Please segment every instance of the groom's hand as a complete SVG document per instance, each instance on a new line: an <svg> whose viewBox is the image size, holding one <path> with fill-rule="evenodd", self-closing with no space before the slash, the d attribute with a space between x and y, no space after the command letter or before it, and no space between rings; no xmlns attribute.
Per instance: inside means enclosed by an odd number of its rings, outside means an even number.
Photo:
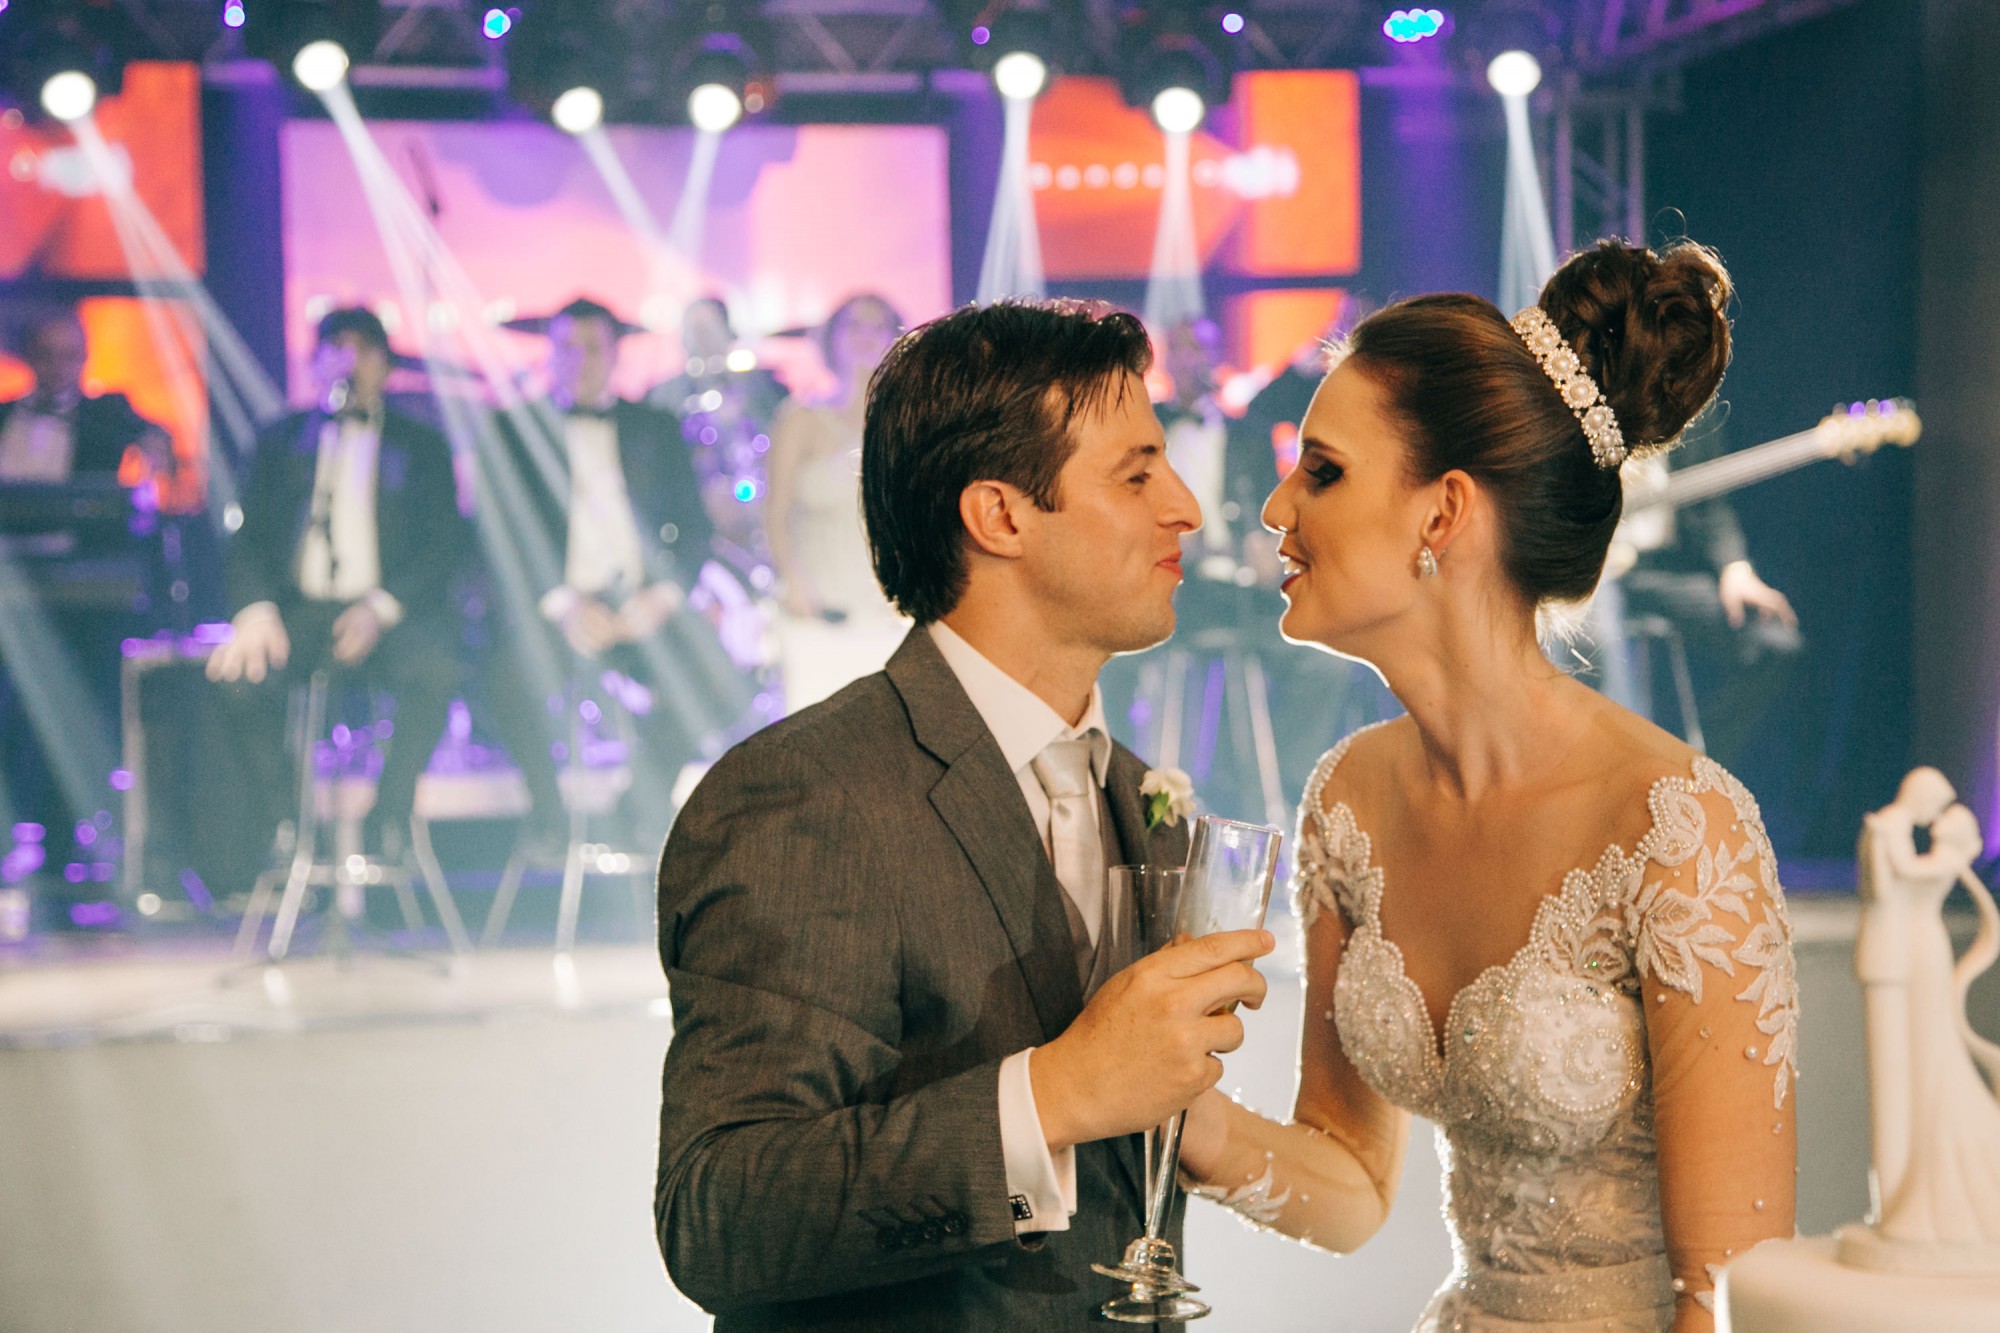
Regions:
<svg viewBox="0 0 2000 1333"><path fill-rule="evenodd" d="M1243 1022L1229 1009L1238 1004L1260 1007L1267 985L1250 961L1271 952L1276 942L1268 931L1252 930L1221 933L1169 945L1110 978L1062 1035L1030 1054L1029 1075L1045 1139L1051 1151L1157 1127L1219 1081L1223 1068L1215 1053L1237 1050L1244 1038Z"/></svg>

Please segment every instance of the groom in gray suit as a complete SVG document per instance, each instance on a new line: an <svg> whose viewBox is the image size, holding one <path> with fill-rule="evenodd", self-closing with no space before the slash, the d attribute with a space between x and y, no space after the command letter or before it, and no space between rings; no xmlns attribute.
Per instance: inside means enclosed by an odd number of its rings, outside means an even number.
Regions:
<svg viewBox="0 0 2000 1333"><path fill-rule="evenodd" d="M1261 1003L1265 985L1250 962L1273 946L1261 930L1216 935L1142 956L1136 905L1110 894L1108 865L1184 859L1186 825L1149 828L1139 790L1146 765L1109 739L1095 677L1110 656L1155 645L1172 632L1182 537L1200 526L1199 508L1171 467L1142 380L1151 352L1137 320L1070 303L1010 303L962 310L903 336L870 385L862 464L863 507L883 589L917 624L885 669L743 743L718 762L682 811L662 857L658 932L676 1023L666 1062L655 1214L662 1253L679 1288L718 1316L717 1331L942 1329L1017 1333L1082 1326L1119 1286L1090 1272L1143 1230L1141 1136L1216 1082L1243 1029L1226 1005Z"/></svg>

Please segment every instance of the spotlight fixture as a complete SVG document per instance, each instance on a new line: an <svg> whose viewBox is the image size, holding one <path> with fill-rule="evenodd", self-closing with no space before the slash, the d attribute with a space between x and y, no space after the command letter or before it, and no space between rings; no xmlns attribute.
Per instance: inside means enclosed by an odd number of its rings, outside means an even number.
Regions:
<svg viewBox="0 0 2000 1333"><path fill-rule="evenodd" d="M722 133L737 123L746 110L755 60L750 49L738 34L716 31L707 35L688 61L678 83L687 90L686 107L689 122L706 133Z"/></svg>
<svg viewBox="0 0 2000 1333"><path fill-rule="evenodd" d="M1208 108L1229 99L1235 44L1224 36L1219 26L1204 24L1197 28L1158 27L1129 34L1122 53L1121 92L1128 105L1148 109L1159 127L1166 133L1190 133L1202 124Z"/></svg>
<svg viewBox="0 0 2000 1333"><path fill-rule="evenodd" d="M1046 85L1048 77L1048 67L1042 58L1029 51L1015 50L1001 57L995 64L992 71L995 84L1002 96L1010 100L1031 100L1038 96Z"/></svg>
<svg viewBox="0 0 2000 1333"><path fill-rule="evenodd" d="M601 123L621 94L619 53L631 50L636 42L621 29L609 7L591 0L524 0L525 13L502 0L491 0L490 9L512 19L503 48L509 96L536 116L547 118L568 133L581 134Z"/></svg>
<svg viewBox="0 0 2000 1333"><path fill-rule="evenodd" d="M144 42L121 7L72 4L23 8L8 15L0 42L0 104L38 113L65 123L89 117L98 101L121 91L124 65L145 50Z"/></svg>
<svg viewBox="0 0 2000 1333"><path fill-rule="evenodd" d="M744 113L764 111L764 94L769 91L756 80L757 53L740 32L707 32L676 75L676 86L688 89L688 122L706 134L720 134L744 117Z"/></svg>
<svg viewBox="0 0 2000 1333"><path fill-rule="evenodd" d="M334 40L322 38L308 43L300 48L292 62L292 70L299 83L310 91L320 93L331 91L344 81L350 62L346 49Z"/></svg>
<svg viewBox="0 0 2000 1333"><path fill-rule="evenodd" d="M741 118L743 107L742 99L734 89L722 83L708 82L697 85L690 93L688 99L688 111L690 122L699 130L710 133L720 133L730 128Z"/></svg>
<svg viewBox="0 0 2000 1333"><path fill-rule="evenodd" d="M1161 90L1153 99L1150 110L1156 124L1163 131L1169 133L1190 133L1203 122L1206 112L1206 103L1200 94L1191 88L1180 85L1173 85Z"/></svg>
<svg viewBox="0 0 2000 1333"><path fill-rule="evenodd" d="M974 64L989 71L1001 96L1011 101L1031 101L1046 88L1054 70L1060 63L1057 53L1064 48L1057 42L1049 10L1010 9L994 19L991 28L974 29Z"/></svg>
<svg viewBox="0 0 2000 1333"><path fill-rule="evenodd" d="M95 81L85 72L71 69L57 72L45 80L40 91L40 103L49 116L64 122L77 121L89 116L97 101L98 91Z"/></svg>
<svg viewBox="0 0 2000 1333"><path fill-rule="evenodd" d="M1542 71L1539 61L1526 50L1511 49L1494 56L1487 67L1487 79L1494 91L1504 97L1525 97L1533 92L1541 81Z"/></svg>
<svg viewBox="0 0 2000 1333"><path fill-rule="evenodd" d="M316 94L331 91L345 80L353 58L365 58L374 51L380 29L380 0L245 0L241 7L244 47L250 56L268 61L281 71L288 70L300 84Z"/></svg>
<svg viewBox="0 0 2000 1333"><path fill-rule="evenodd" d="M598 127L602 122L605 108L603 98L597 90L588 86L575 86L555 98L551 111L551 118L557 127L572 135L580 135Z"/></svg>
<svg viewBox="0 0 2000 1333"><path fill-rule="evenodd" d="M1467 16L1463 34L1470 46L1483 57L1490 57L1486 66L1488 83L1502 98L1526 97L1540 85L1543 73L1540 56L1555 56L1562 47L1548 7L1535 0L1491 0L1486 6Z"/></svg>

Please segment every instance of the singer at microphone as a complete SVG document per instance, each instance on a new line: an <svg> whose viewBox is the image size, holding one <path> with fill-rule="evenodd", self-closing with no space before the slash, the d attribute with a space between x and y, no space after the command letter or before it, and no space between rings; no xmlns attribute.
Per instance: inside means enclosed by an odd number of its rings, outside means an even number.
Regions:
<svg viewBox="0 0 2000 1333"><path fill-rule="evenodd" d="M260 435L241 502L244 519L227 552L226 571L233 634L209 661L210 678L230 684L237 736L245 737L261 807L253 821L262 836L277 829L293 786L282 739L286 691L271 687L329 667L394 696L396 710L374 805L363 831L367 849L395 862L406 847L416 783L446 725L449 702L458 685L457 624L448 600L451 584L470 545L470 532L458 510L449 445L436 429L386 408L383 394L391 363L386 331L371 311L358 308L332 311L320 323L312 367L318 389L313 410L292 414Z"/></svg>

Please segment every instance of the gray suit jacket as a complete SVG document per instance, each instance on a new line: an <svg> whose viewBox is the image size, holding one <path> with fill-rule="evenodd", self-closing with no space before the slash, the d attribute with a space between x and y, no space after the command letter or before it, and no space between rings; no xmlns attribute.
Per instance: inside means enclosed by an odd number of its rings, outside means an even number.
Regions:
<svg viewBox="0 0 2000 1333"><path fill-rule="evenodd" d="M678 817L660 866L659 936L676 1026L665 1064L655 1215L662 1253L679 1289L718 1316L717 1333L773 1329L1043 1330L1082 1326L1118 1287L1088 1266L1113 1261L1143 1228L1138 1135L1077 1148L1078 1208L1068 1231L1017 1241L1005 1179L998 1113L998 1068L1007 1055L1058 1036L1081 1010L1081 991L1059 886L1012 771L927 631L913 631L884 670L745 741L716 764ZM1122 861L1184 861L1186 825L1146 832L1139 790L1146 765L1120 746L1108 770L1107 795Z"/></svg>

